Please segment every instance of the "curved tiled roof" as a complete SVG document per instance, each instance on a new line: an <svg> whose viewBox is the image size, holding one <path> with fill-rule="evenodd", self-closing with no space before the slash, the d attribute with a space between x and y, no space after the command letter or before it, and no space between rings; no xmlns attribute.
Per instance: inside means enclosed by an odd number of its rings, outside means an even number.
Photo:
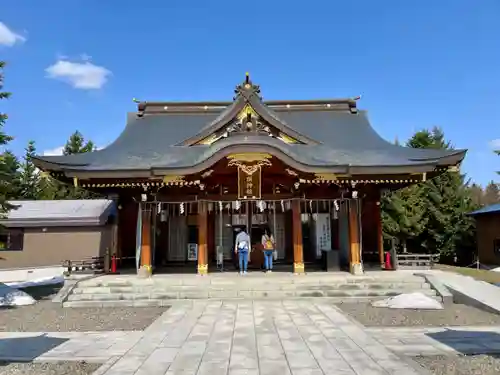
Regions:
<svg viewBox="0 0 500 375"><path fill-rule="evenodd" d="M172 105L162 107L158 103L154 112L147 112L147 103L142 105L140 113L129 113L126 128L115 141L104 149L90 153L64 156L38 156L34 163L43 170L104 171L133 171L160 169L164 170L194 167L217 159L217 155L231 149L257 147L297 164L297 168L364 168L421 167L426 166L426 170L431 171L438 165L457 165L465 155L466 150L454 150L416 149L395 145L382 138L371 126L365 111L352 111L352 101L343 109L329 109L330 105L309 103L292 106L267 106L256 94L243 92L232 104L201 110L186 110L179 104L179 110L172 110ZM302 144L287 144L275 138L248 133L233 135L209 145L192 145L197 141L204 138L224 126L241 110L245 103L249 103L263 118L283 132L300 140ZM190 145L184 145L187 139Z"/></svg>

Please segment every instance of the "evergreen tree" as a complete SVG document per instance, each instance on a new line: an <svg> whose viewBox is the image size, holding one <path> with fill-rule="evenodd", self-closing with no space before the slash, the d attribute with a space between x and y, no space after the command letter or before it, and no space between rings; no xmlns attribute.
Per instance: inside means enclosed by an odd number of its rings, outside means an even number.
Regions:
<svg viewBox="0 0 500 375"><path fill-rule="evenodd" d="M500 203L500 192L499 185L493 181L490 181L486 187L484 193L484 204L486 205L490 205L498 203Z"/></svg>
<svg viewBox="0 0 500 375"><path fill-rule="evenodd" d="M2 216L6 214L9 210L13 208L8 202L13 192L13 186L12 182L16 177L10 173L12 172L7 164L9 160L5 159L10 156L5 154L0 155L0 215ZM4 126L8 116L4 113L0 112L0 146L6 146L13 138L4 132ZM10 97L10 93L2 91L4 79L3 70L6 62L0 61L0 100L7 99Z"/></svg>
<svg viewBox="0 0 500 375"><path fill-rule="evenodd" d="M447 261L456 258L470 264L475 242L475 233L474 220L466 214L476 209L483 203L483 191L479 185L470 185L465 180L465 176L455 172L447 172L423 183L402 189L382 199L382 211L384 233L386 237L392 237L398 239L404 252L407 242L410 251L434 253L441 253L441 259ZM438 126L428 130L417 131L414 136L408 140L407 146L415 148L440 149L452 149L451 143L447 141L442 130Z"/></svg>
<svg viewBox="0 0 500 375"><path fill-rule="evenodd" d="M63 152L64 155L67 155L83 153L95 151L95 147L94 143L90 140L86 142L83 136L79 131L75 131L70 137L65 146Z"/></svg>
<svg viewBox="0 0 500 375"><path fill-rule="evenodd" d="M381 202L383 208L382 212L383 228L385 237L396 238L399 242L403 252L408 252L408 242L422 234L425 228L427 221L424 215L424 209L418 186L411 186L385 196Z"/></svg>
<svg viewBox="0 0 500 375"><path fill-rule="evenodd" d="M1 160L2 158L2 163L0 163L0 173L5 176L8 176L8 179L2 181L2 187L5 187L5 196L7 200L19 199L20 188L20 174L19 170L20 164L18 159L11 151L7 150L0 155Z"/></svg>
<svg viewBox="0 0 500 375"><path fill-rule="evenodd" d="M94 198L95 194L81 188L68 184L62 183L50 177L46 177L41 183L42 191L40 195L41 199L89 199ZM63 152L64 155L71 155L95 151L97 149L91 140L86 141L83 136L79 131L75 131L69 138L65 145Z"/></svg>
<svg viewBox="0 0 500 375"><path fill-rule="evenodd" d="M34 140L29 142L25 150L25 153L21 167L20 178L20 198L28 200L34 200L39 198L40 194L40 177L37 169L33 162L33 158L36 154L36 149Z"/></svg>
<svg viewBox="0 0 500 375"><path fill-rule="evenodd" d="M471 189L465 181L465 176L455 172L446 172L420 185L420 195L424 209L424 217L426 221L426 225L418 240L426 251L430 253L439 253L444 261L449 261L456 257L461 258L464 254L471 253L475 243L475 227L474 220L467 214L477 208L471 196ZM445 139L444 134L440 128L435 127L430 131L419 131L408 142L408 146L418 148L451 149L451 143Z"/></svg>
<svg viewBox="0 0 500 375"><path fill-rule="evenodd" d="M470 195L472 200L472 204L475 206L479 207L484 205L485 198L484 197L484 193L482 187L479 185L474 183L469 187Z"/></svg>
<svg viewBox="0 0 500 375"><path fill-rule="evenodd" d="M413 148L436 149L451 149L452 147L450 142L445 140L444 133L440 127L434 127L430 130L425 129L419 131L412 136L407 142L407 146Z"/></svg>

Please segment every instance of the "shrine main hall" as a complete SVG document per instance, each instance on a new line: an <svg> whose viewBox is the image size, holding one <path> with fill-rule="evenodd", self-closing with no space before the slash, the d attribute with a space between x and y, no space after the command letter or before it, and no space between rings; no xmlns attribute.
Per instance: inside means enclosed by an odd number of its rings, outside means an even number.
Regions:
<svg viewBox="0 0 500 375"><path fill-rule="evenodd" d="M225 102L138 102L136 111L127 114L126 127L114 142L102 150L87 153L59 156L37 156L34 161L37 167L59 181L100 193L116 202L117 214L113 222L112 252L119 260L120 267L133 269L142 274L154 272L172 272L180 269L201 274L234 267L234 239L238 229L245 228L251 236L252 246L249 269L262 269L261 235L269 227L276 240L275 263L282 270L297 273L321 269L325 259L333 259L334 266L356 274L363 273L364 268L370 266L380 269L385 261L380 204L381 194L421 182L447 170L457 170L465 155L465 150L414 149L393 144L383 139L371 126L366 111L357 108L358 98L319 100L285 100L263 101L259 86L253 83L248 75L236 88L233 100Z"/></svg>

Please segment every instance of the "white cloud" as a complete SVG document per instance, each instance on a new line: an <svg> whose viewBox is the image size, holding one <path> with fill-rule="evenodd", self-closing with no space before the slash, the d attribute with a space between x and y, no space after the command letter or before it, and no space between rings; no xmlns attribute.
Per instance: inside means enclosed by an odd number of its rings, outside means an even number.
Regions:
<svg viewBox="0 0 500 375"><path fill-rule="evenodd" d="M495 139L491 141L490 140L490 144L489 142L491 148L495 150L500 150L500 137L499 139Z"/></svg>
<svg viewBox="0 0 500 375"><path fill-rule="evenodd" d="M74 88L87 90L98 89L102 88L107 81L112 72L104 67L93 64L88 60L89 56L85 55L86 59L82 62L74 62L70 61L66 58L60 58L52 65L45 70L49 78L61 80L68 83Z"/></svg>
<svg viewBox="0 0 500 375"><path fill-rule="evenodd" d="M54 156L61 155L63 154L64 146L59 146L61 147L56 147L56 148L43 151L43 156Z"/></svg>
<svg viewBox="0 0 500 375"><path fill-rule="evenodd" d="M0 22L0 45L2 45L10 47L16 44L17 43L22 43L26 41L25 37L19 34L18 34L10 29L2 22Z"/></svg>

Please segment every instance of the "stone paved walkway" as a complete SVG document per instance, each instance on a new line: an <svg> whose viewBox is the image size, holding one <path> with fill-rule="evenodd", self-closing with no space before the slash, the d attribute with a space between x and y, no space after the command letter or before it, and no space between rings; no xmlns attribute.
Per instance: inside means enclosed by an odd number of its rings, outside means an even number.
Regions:
<svg viewBox="0 0 500 375"><path fill-rule="evenodd" d="M13 333L0 335L0 358L11 355L45 361L84 359L88 361L106 362L94 375L223 375L315 375L326 374L349 375L380 375L384 374L411 375L424 373L392 352L368 333L366 329L348 318L338 309L325 303L312 303L307 301L257 302L246 301L216 302L209 301L192 304L176 304L143 332L58 333L34 334Z"/></svg>

